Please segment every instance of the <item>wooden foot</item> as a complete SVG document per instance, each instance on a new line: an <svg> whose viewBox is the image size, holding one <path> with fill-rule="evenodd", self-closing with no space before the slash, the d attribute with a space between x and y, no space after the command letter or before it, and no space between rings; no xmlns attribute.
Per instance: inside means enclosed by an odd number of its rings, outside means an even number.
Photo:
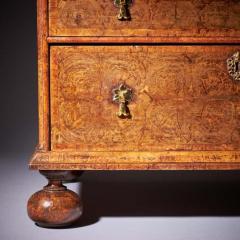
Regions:
<svg viewBox="0 0 240 240"><path fill-rule="evenodd" d="M78 220L82 213L82 203L79 197L76 193L72 191L67 189L62 183L62 181L68 179L69 175L69 171L40 171L49 181L47 185L42 190L37 192L31 196L28 202L27 208L29 217L38 225L44 227L62 227L67 226Z"/></svg>

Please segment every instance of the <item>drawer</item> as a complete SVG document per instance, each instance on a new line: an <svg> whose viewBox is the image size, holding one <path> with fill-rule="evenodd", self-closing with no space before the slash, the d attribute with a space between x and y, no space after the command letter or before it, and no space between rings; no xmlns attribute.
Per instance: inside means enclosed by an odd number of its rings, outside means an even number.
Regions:
<svg viewBox="0 0 240 240"><path fill-rule="evenodd" d="M160 151L171 150L182 151L240 150L240 73L238 69L239 56L234 54L239 50L240 46L148 46L51 46L50 50L51 120L51 150L104 151ZM232 56L237 60L235 64L231 64Z"/></svg>
<svg viewBox="0 0 240 240"><path fill-rule="evenodd" d="M144 36L173 37L205 37L217 38L222 37L240 37L240 2L235 0L213 0L209 1L201 0L144 0L134 1L128 8L131 16L131 20L125 21L120 21L116 18L121 8L115 6L113 2L118 0L103 0L99 1L93 0L49 0L49 32L50 36ZM125 1L130 2L130 0Z"/></svg>

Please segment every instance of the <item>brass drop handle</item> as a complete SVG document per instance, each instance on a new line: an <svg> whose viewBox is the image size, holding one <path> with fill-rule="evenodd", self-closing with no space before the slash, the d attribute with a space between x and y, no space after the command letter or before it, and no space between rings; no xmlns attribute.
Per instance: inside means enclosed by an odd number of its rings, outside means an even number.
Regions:
<svg viewBox="0 0 240 240"><path fill-rule="evenodd" d="M114 4L119 8L119 13L117 17L118 20L122 21L126 20L130 20L131 19L130 10L129 12L129 7L132 3L132 0L114 0Z"/></svg>
<svg viewBox="0 0 240 240"><path fill-rule="evenodd" d="M127 86L124 84L120 84L117 88L113 89L112 94L113 92L113 101L119 104L119 111L117 112L117 116L120 118L131 118L131 114L129 109L128 106L128 105L132 99L133 96L132 89L131 89Z"/></svg>
<svg viewBox="0 0 240 240"><path fill-rule="evenodd" d="M240 81L240 52L235 52L237 53L234 53L231 57L227 59L227 67L229 75L236 81Z"/></svg>

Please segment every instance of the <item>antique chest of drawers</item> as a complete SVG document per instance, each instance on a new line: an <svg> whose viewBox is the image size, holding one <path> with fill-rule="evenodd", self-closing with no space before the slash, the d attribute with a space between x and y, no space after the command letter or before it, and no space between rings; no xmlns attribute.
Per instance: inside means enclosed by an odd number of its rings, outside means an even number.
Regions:
<svg viewBox="0 0 240 240"><path fill-rule="evenodd" d="M34 221L43 226L56 227L72 223L79 218L82 212L81 201L75 193L66 189L62 184L62 180L72 178L76 170L240 170L240 2L235 0L54 0L38 0L38 64L39 108L39 144L30 162L30 168L40 170L49 180L49 184L41 191L34 194L28 202L28 214Z"/></svg>

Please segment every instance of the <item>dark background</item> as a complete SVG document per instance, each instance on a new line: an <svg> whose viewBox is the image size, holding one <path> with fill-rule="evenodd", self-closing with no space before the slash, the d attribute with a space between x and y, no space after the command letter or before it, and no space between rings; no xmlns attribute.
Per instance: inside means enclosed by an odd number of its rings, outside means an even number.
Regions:
<svg viewBox="0 0 240 240"><path fill-rule="evenodd" d="M0 96L1 112L0 124L1 128L0 153L12 151L21 153L24 152L28 152L37 142L37 87L37 70L36 33L36 0L25 0L23 1L2 1L0 9L1 9L0 20L1 27L0 40L0 66L1 92Z"/></svg>
<svg viewBox="0 0 240 240"><path fill-rule="evenodd" d="M144 172L119 172L85 172L79 182L67 184L69 188L80 193L84 201L84 217L71 228L58 230L38 228L27 218L26 207L27 200L31 194L43 187L46 182L37 172L29 171L27 165L30 157L37 143L37 71L36 32L36 0L25 0L23 1L1 1L0 26L0 78L1 82L0 91L1 116L0 121L0 207L0 240L23 239L21 240L34 239L85 239L131 239L168 240L183 239L240 240L240 172L206 172L182 171L170 172L166 171Z"/></svg>

